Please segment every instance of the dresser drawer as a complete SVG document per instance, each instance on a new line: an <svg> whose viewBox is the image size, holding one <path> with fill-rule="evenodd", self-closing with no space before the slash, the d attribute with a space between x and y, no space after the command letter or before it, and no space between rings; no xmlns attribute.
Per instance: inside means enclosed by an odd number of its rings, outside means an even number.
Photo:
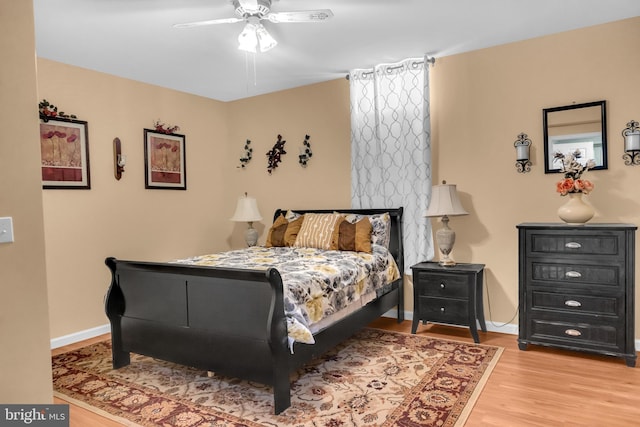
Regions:
<svg viewBox="0 0 640 427"><path fill-rule="evenodd" d="M529 230L528 243L527 251L529 256L541 256L553 254L559 255L584 256L596 256L599 258L622 258L624 255L624 233L614 231L607 233L588 231L577 231L565 232L560 234L552 231L536 230Z"/></svg>
<svg viewBox="0 0 640 427"><path fill-rule="evenodd" d="M531 260L528 269L531 275L530 279L532 283L537 282L552 282L578 286L598 285L614 288L622 286L624 282L620 280L623 273L620 265L606 265L590 264L577 262L567 263L560 263L549 260Z"/></svg>
<svg viewBox="0 0 640 427"><path fill-rule="evenodd" d="M528 338L531 342L547 343L567 347L572 347L584 349L598 349L602 350L607 349L613 352L622 350L624 337L613 324L604 324L574 323L569 322L555 321L536 318L538 319L532 319L529 325Z"/></svg>
<svg viewBox="0 0 640 427"><path fill-rule="evenodd" d="M466 300L451 299L421 296L419 302L419 315L421 319L428 321L445 323L463 325L467 325L469 321L468 319L469 313L469 302Z"/></svg>
<svg viewBox="0 0 640 427"><path fill-rule="evenodd" d="M551 310L560 312L586 314L587 315L610 316L614 319L622 315L622 311L624 306L624 299L608 295L583 295L568 293L561 293L538 290L532 290L529 297L530 303L530 307L535 310Z"/></svg>
<svg viewBox="0 0 640 427"><path fill-rule="evenodd" d="M457 298L465 299L469 297L469 293L468 276L459 274L433 273L419 272L417 278L419 282L418 289L419 295L440 297Z"/></svg>

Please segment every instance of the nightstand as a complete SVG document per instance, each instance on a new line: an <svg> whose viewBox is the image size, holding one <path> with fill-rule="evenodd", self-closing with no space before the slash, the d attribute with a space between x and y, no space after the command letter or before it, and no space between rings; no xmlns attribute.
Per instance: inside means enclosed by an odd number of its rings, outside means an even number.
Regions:
<svg viewBox="0 0 640 427"><path fill-rule="evenodd" d="M428 322L468 326L475 343L480 343L476 324L479 323L482 331L486 333L486 327L483 306L483 278L484 264L475 264L459 263L454 266L441 266L436 262L424 262L412 266L414 293L414 308L412 328L412 333L415 334L420 320L424 325Z"/></svg>

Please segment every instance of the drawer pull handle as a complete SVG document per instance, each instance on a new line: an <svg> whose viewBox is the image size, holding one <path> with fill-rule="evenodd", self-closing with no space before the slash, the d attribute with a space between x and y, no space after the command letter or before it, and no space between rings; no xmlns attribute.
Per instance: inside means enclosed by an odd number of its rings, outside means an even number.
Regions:
<svg viewBox="0 0 640 427"><path fill-rule="evenodd" d="M567 271L565 274L566 277L571 278L579 278L582 276L580 272L574 271Z"/></svg>
<svg viewBox="0 0 640 427"><path fill-rule="evenodd" d="M573 249L578 249L582 247L582 246L580 243L576 242L567 242L565 245L566 248Z"/></svg>
<svg viewBox="0 0 640 427"><path fill-rule="evenodd" d="M566 302L565 300L565 305L571 307L581 307L582 304L578 301L572 300L567 300Z"/></svg>
<svg viewBox="0 0 640 427"><path fill-rule="evenodd" d="M441 313L444 313L445 312L445 308L443 307L440 308Z"/></svg>
<svg viewBox="0 0 640 427"><path fill-rule="evenodd" d="M443 289L445 288L445 284L444 283L440 283L440 288Z"/></svg>
<svg viewBox="0 0 640 427"><path fill-rule="evenodd" d="M565 329L565 334L570 336L574 336L577 337L582 335L583 334L579 331L575 329L567 329L566 331Z"/></svg>

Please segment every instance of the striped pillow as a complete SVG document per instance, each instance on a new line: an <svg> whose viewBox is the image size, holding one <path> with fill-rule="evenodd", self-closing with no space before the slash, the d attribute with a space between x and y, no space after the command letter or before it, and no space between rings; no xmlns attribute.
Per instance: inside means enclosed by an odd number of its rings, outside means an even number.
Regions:
<svg viewBox="0 0 640 427"><path fill-rule="evenodd" d="M338 223L343 219L343 215L339 214L320 214L308 213L304 215L304 220L296 239L294 246L299 247L306 247L330 250L337 250L338 246L338 234L339 230Z"/></svg>

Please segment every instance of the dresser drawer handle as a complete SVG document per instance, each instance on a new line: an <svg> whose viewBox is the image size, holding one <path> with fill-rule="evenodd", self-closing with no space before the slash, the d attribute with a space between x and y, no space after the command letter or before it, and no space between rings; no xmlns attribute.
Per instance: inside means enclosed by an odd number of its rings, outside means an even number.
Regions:
<svg viewBox="0 0 640 427"><path fill-rule="evenodd" d="M567 306L572 307L581 307L582 304L578 301L574 300L568 300L563 303Z"/></svg>
<svg viewBox="0 0 640 427"><path fill-rule="evenodd" d="M566 277L571 278L579 278L582 276L580 272L574 271L567 271L565 274Z"/></svg>
<svg viewBox="0 0 640 427"><path fill-rule="evenodd" d="M568 329L564 331L566 335L573 336L577 337L582 335L583 334L579 331L575 329Z"/></svg>
<svg viewBox="0 0 640 427"><path fill-rule="evenodd" d="M440 308L441 313L444 313L445 312L445 308L443 307Z"/></svg>
<svg viewBox="0 0 640 427"><path fill-rule="evenodd" d="M582 247L582 246L580 243L576 242L567 242L565 245L566 248L573 249L578 249Z"/></svg>
<svg viewBox="0 0 640 427"><path fill-rule="evenodd" d="M445 288L445 284L444 283L440 283L440 288L443 289Z"/></svg>

